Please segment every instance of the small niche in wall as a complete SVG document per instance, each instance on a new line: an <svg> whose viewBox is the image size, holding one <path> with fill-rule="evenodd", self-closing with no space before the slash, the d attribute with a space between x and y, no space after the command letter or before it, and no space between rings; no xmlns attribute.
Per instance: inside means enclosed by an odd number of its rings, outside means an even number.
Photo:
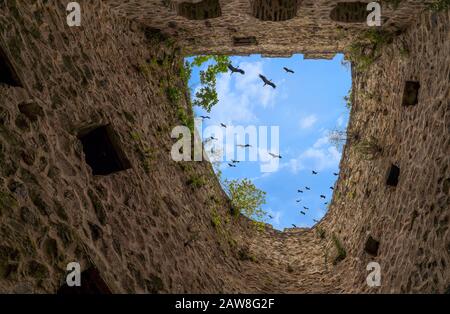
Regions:
<svg viewBox="0 0 450 314"><path fill-rule="evenodd" d="M82 143L87 163L92 169L94 175L107 175L131 168L131 164L120 147L119 142L113 129L109 124L104 126L97 127L86 132L82 132L79 136L79 138Z"/></svg>
<svg viewBox="0 0 450 314"><path fill-rule="evenodd" d="M22 85L17 74L14 69L6 54L0 45L0 84L4 84L15 87L22 87Z"/></svg>
<svg viewBox="0 0 450 314"><path fill-rule="evenodd" d="M94 267L92 267L80 273L81 286L75 286L71 287L65 284L58 289L57 294L64 295L71 295L92 294L103 295L108 294L112 294L110 289L100 275L99 271Z"/></svg>
<svg viewBox="0 0 450 314"><path fill-rule="evenodd" d="M335 6L331 12L330 17L333 21L347 23L361 23L366 22L368 17L369 11L367 11L367 3L361 2L340 2Z"/></svg>
<svg viewBox="0 0 450 314"><path fill-rule="evenodd" d="M370 235L366 241L364 249L366 253L367 253L373 256L377 256L378 254L379 245L379 241L376 240L371 236Z"/></svg>
<svg viewBox="0 0 450 314"><path fill-rule="evenodd" d="M191 20L203 20L220 17L222 14L220 5L219 0L205 0L197 2L191 2L187 1L179 3L177 6L177 14Z"/></svg>
<svg viewBox="0 0 450 314"><path fill-rule="evenodd" d="M263 21L275 21L273 22L285 21L296 17L297 11L299 4L300 0L276 0L278 1L270 0L252 0L251 4L252 6L253 16Z"/></svg>
<svg viewBox="0 0 450 314"><path fill-rule="evenodd" d="M258 44L256 38L257 37L251 36L247 37L233 37L233 42L234 46L249 46L256 45Z"/></svg>
<svg viewBox="0 0 450 314"><path fill-rule="evenodd" d="M391 186L395 187L398 185L400 172L400 168L397 166L392 164L389 169L387 175L386 185Z"/></svg>
<svg viewBox="0 0 450 314"><path fill-rule="evenodd" d="M420 87L420 83L416 81L407 81L406 80L404 89L402 105L405 106L413 106L418 104L418 99Z"/></svg>

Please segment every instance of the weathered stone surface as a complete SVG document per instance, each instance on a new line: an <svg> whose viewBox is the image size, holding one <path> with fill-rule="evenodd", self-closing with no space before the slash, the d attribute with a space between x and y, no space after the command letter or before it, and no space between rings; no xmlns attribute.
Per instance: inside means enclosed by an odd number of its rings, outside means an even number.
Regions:
<svg viewBox="0 0 450 314"><path fill-rule="evenodd" d="M261 21L253 17L248 0L220 1L222 15L206 23L180 17L161 1L107 1L80 1L83 9L83 23L81 28L67 28L65 7L60 1L8 1L0 9L0 42L23 87L0 84L0 292L56 292L64 281L66 263L79 260L84 271L94 265L112 292L190 293L245 292L368 292L444 292L449 286L450 271L449 188L450 173L449 106L450 49L448 12L432 13L422 10L424 1L405 1L397 11L387 11L391 24L406 29L384 48L380 58L364 72L353 72L354 96L349 131L376 138L383 149L379 158L365 161L351 145L345 147L340 173L329 212L315 228L278 231L268 227L258 234L244 216L234 221L230 216L230 205L208 163L174 163L170 157L170 130L181 122L176 118L179 110L191 111L185 84L179 76L183 49L188 53L262 53L284 55L301 52L334 54L347 46L361 25L351 25L341 39L329 13L338 1L301 1L296 17L283 22ZM78 138L80 130L106 124L113 125L119 142L131 165L131 169L106 176L93 176ZM366 265L372 261L380 262L382 269L382 287L371 288L366 285ZM402 103L406 80L421 82L417 105L404 107ZM401 168L401 178L395 188L386 187L386 170L392 163ZM376 257L363 250L369 234L380 243ZM232 37L256 37L257 45L234 46ZM169 100L166 93L168 86L182 91L178 104ZM202 177L205 183L194 188L185 184L195 177ZM20 110L20 105L31 100L40 106Z"/></svg>
<svg viewBox="0 0 450 314"><path fill-rule="evenodd" d="M356 35L367 28L366 20L361 20L362 12L360 7L354 15L358 17L359 23L349 23L333 20L331 16L339 3L368 3L372 1L338 0L219 0L221 11L220 16L203 21L192 20L180 15L176 8L182 3L195 3L199 6L206 1L188 0L109 0L108 4L118 9L120 13L131 19L136 19L149 26L159 29L163 32L171 35L182 45L188 54L203 54L212 53L242 55L252 54L277 55L284 55L298 53L322 53L342 51L350 43ZM395 9L387 2L382 6L383 29L390 30L403 29L413 22L419 13L423 11L429 1L417 0L403 0L400 6ZM255 36L258 45L246 46L237 46L233 44L233 37L250 37ZM338 15L349 16L345 8L339 10Z"/></svg>

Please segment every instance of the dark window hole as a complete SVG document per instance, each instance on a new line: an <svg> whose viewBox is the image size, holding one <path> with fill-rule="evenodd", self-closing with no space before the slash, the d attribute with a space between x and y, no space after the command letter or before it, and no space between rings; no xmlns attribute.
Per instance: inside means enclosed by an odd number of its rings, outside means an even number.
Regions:
<svg viewBox="0 0 450 314"><path fill-rule="evenodd" d="M109 294L113 294L105 282L100 275L99 271L95 267L91 267L80 274L81 282L81 286L75 286L71 287L67 285L67 283L62 286L58 289L57 294L64 295L68 295L95 294L100 295Z"/></svg>
<svg viewBox="0 0 450 314"><path fill-rule="evenodd" d="M387 175L387 179L386 183L388 186L392 186L394 187L398 185L400 172L400 168L395 165L391 165Z"/></svg>
<svg viewBox="0 0 450 314"><path fill-rule="evenodd" d="M233 42L234 46L246 46L257 45L257 42L256 37L252 36L248 37L233 37Z"/></svg>
<svg viewBox="0 0 450 314"><path fill-rule="evenodd" d="M378 241L371 237L370 235L365 244L365 249L364 247L365 252L373 256L377 256L378 254L379 245L379 241Z"/></svg>
<svg viewBox="0 0 450 314"><path fill-rule="evenodd" d="M6 54L0 46L0 84L4 84L15 87L22 87L22 85L17 74L14 69L11 63L7 57Z"/></svg>
<svg viewBox="0 0 450 314"><path fill-rule="evenodd" d="M222 14L220 5L219 0L204 0L196 3L184 2L180 3L177 7L177 14L191 20L203 20L207 19L220 17Z"/></svg>
<svg viewBox="0 0 450 314"><path fill-rule="evenodd" d="M405 87L404 89L402 105L405 106L413 106L418 104L418 100L420 85L420 83L416 81L408 81L405 83Z"/></svg>
<svg viewBox="0 0 450 314"><path fill-rule="evenodd" d="M285 21L296 17L298 6L300 1L298 0L252 0L252 6L253 16L263 21L272 21L276 22L281 21Z"/></svg>
<svg viewBox="0 0 450 314"><path fill-rule="evenodd" d="M120 146L114 131L110 125L98 127L79 136L79 138L82 143L87 163L92 169L94 175L107 175L131 168L131 164L126 157Z"/></svg>
<svg viewBox="0 0 450 314"><path fill-rule="evenodd" d="M362 23L367 21L368 14L371 13L367 9L367 3L361 2L341 2L336 5L330 14L330 18L334 21L346 23Z"/></svg>

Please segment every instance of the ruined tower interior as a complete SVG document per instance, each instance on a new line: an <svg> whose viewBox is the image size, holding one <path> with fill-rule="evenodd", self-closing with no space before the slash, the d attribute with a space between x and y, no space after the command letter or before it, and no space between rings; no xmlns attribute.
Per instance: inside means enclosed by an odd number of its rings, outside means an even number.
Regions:
<svg viewBox="0 0 450 314"><path fill-rule="evenodd" d="M382 24L376 31L386 37L374 43L368 36L366 1L336 0L80 0L81 26L67 25L67 1L51 0L22 1L4 0L0 2L0 293L53 293L66 292L67 264L79 261L91 292L103 293L446 293L450 287L450 16L448 8L432 9L449 1L379 1L382 6ZM230 214L230 202L208 162L176 162L171 159L171 129L180 123L180 110L192 116L192 104L183 72L184 57L192 55L243 55L260 54L269 58L304 54L305 59L331 59L338 53L345 53L352 63L352 106L348 130L366 138L377 138L382 150L378 159L361 159L351 145L345 145L338 180L327 215L313 227L279 231L268 225L256 232L246 216L235 218ZM371 288L366 282L368 263L378 262L382 270L382 285ZM176 105L166 95L168 86L183 91ZM200 177L206 182L200 186L189 184L192 177ZM219 217L221 224L212 223L212 214ZM364 58L377 54L367 65Z"/></svg>

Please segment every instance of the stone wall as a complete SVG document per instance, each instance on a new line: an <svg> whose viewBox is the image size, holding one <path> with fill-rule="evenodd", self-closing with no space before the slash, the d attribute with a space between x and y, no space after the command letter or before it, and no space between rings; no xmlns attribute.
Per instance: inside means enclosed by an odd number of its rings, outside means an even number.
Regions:
<svg viewBox="0 0 450 314"><path fill-rule="evenodd" d="M183 53L195 52L189 42L154 26L162 21L181 20L161 11L160 2L148 1L139 10L142 16L136 20L131 0L123 3L118 10L115 1L112 9L101 1L80 1L84 12L81 28L66 26L65 4L58 0L39 1L27 6L22 1L8 0L0 5L0 45L2 49L0 67L8 68L13 79L0 87L0 292L56 293L64 283L67 263L79 260L84 270L95 269L112 292L131 293L278 292L282 293L337 292L444 292L450 284L449 173L450 130L449 85L450 69L449 12L434 14L428 11L407 18L408 27L382 50L382 56L364 72L353 71L354 100L348 132L365 139L373 137L383 149L377 158L370 160L350 143L345 147L340 175L329 211L322 221L311 229L291 229L281 233L269 227L258 233L246 217L232 218L230 204L207 162L173 162L170 157L172 127L188 121L192 113L181 66ZM346 45L345 40L332 47L326 36L315 38L298 37L298 44L283 47L276 30L286 29L288 24L271 24L275 32L265 38L261 33L238 31L239 35L254 34L259 44L251 48L226 48L225 52L287 54L307 48L311 53L329 50L332 55ZM113 174L94 176L80 137L107 124L110 131L110 139L119 157ZM211 26L202 26L191 32L194 38L205 38L198 42L198 52L215 51L217 42L210 42L202 35L216 32L220 39L225 28L212 22ZM372 289L366 285L367 263L378 261L382 268L382 287ZM396 187L386 185L387 172L395 164L401 171ZM414 95L404 98L406 81L421 83L416 104ZM230 7L240 1L221 2L224 17L233 28ZM298 10L319 9L319 3L304 0ZM396 12L398 17L415 7L411 0ZM328 33L334 24L328 20L322 24ZM159 7L159 16L145 16L157 11L141 10ZM303 24L294 18L283 23ZM409 84L411 91L419 85ZM320 13L316 23L321 25Z"/></svg>
<svg viewBox="0 0 450 314"><path fill-rule="evenodd" d="M278 55L288 56L297 53L325 53L341 51L351 42L356 34L367 27L365 20L358 23L349 23L332 18L339 3L360 3L364 7L370 0L359 1L355 0L342 1L338 0L278 0L274 1L264 0L218 0L221 10L220 16L199 20L188 19L177 10L182 3L189 4L193 3L198 7L210 7L209 1L183 0L109 0L108 3L126 17L143 23L173 36L183 47L186 54L204 54L213 53L239 55L251 54ZM391 5L392 1L382 1L383 28L389 30L402 29L410 24L425 8L431 0L402 0L397 9ZM344 17L361 13L361 5L341 8L337 14ZM235 37L255 37L258 45L234 45Z"/></svg>
<svg viewBox="0 0 450 314"><path fill-rule="evenodd" d="M180 123L178 118L180 110L192 115L187 104L188 94L179 94L178 104L168 101L167 90L171 87L183 91L185 85L178 76L182 59L170 42L149 31L144 32L136 25L116 16L101 1L81 1L84 9L82 28L69 28L66 24L65 4L55 0L26 5L21 1L7 1L0 11L0 43L21 79L23 88L0 84L0 132L0 292L38 292L55 293L65 281L66 264L78 260L84 269L95 266L113 292L210 292L244 290L244 283L238 280L238 263L224 255L230 248L218 245L207 204L218 185L208 164L200 162L182 166L171 161L169 152L173 142L170 136L171 129ZM131 169L105 176L94 176L86 162L79 135L90 128L110 124L117 135L119 144L131 164ZM197 176L205 179L204 187L195 188L188 183Z"/></svg>

